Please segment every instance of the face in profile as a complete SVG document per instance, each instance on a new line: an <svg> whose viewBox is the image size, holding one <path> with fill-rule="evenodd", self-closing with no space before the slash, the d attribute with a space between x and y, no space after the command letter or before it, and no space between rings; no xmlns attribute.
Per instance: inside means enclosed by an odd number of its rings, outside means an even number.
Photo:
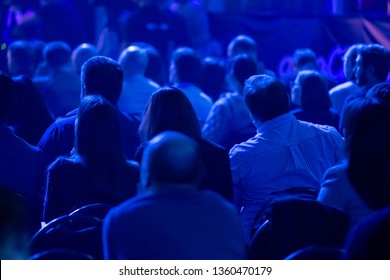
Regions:
<svg viewBox="0 0 390 280"><path fill-rule="evenodd" d="M356 84L359 86L363 86L367 84L368 80L367 81L366 71L363 65L363 63L361 55L358 55L356 59L356 64L354 68L354 71L356 80Z"/></svg>

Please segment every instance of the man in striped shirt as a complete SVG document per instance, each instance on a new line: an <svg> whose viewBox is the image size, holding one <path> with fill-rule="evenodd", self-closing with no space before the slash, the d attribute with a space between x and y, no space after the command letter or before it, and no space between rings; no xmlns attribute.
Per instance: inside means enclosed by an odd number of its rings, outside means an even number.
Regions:
<svg viewBox="0 0 390 280"><path fill-rule="evenodd" d="M308 187L319 191L322 178L325 171L339 161L344 140L334 127L322 126L297 120L289 111L289 98L284 86L278 79L265 75L257 75L247 79L244 91L245 101L248 107L257 130L257 134L245 142L234 146L230 152L230 157L233 180L235 203L240 210L242 223L245 235L249 238L251 226L256 215L274 192L282 191L292 187Z"/></svg>

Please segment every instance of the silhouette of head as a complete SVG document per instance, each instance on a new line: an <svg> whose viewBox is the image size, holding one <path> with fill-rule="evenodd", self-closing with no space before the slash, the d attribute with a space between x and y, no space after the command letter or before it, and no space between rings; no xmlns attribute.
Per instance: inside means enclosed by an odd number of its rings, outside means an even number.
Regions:
<svg viewBox="0 0 390 280"><path fill-rule="evenodd" d="M102 56L96 56L89 59L83 64L81 72L82 96L94 94L98 94L102 96L116 106L120 96L122 90L123 82L123 72L118 63L110 58Z"/></svg>
<svg viewBox="0 0 390 280"><path fill-rule="evenodd" d="M97 56L99 51L98 50L96 46L88 43L82 43L73 50L71 56L71 60L73 68L76 73L80 75L82 66L86 61L92 57Z"/></svg>
<svg viewBox="0 0 390 280"><path fill-rule="evenodd" d="M141 165L141 182L147 187L151 187L155 190L159 191L189 184L193 184L197 182L198 177L200 170L200 158L197 145L195 141L189 137L177 132L171 131L167 131L157 135L151 140L148 143L145 149Z"/></svg>
<svg viewBox="0 0 390 280"><path fill-rule="evenodd" d="M137 74L145 75L144 74L148 64L148 56L146 50L141 49L140 47L134 46L129 46L129 47L122 51L122 52L119 57L118 61L120 65L124 72L125 77Z"/></svg>
<svg viewBox="0 0 390 280"><path fill-rule="evenodd" d="M260 122L264 122L289 112L289 97L283 84L275 78L267 75L254 75L247 80L245 84L244 93L245 101L253 119Z"/></svg>
<svg viewBox="0 0 390 280"><path fill-rule="evenodd" d="M198 138L201 136L200 125L194 110L190 102L184 93L180 90L174 87L162 87L153 93L149 101L139 128L140 137L144 142L148 141L158 134L168 130L180 132L192 138Z"/></svg>
<svg viewBox="0 0 390 280"><path fill-rule="evenodd" d="M34 74L35 70L35 65L34 50L30 43L26 41L13 41L9 46L7 52L7 61L8 71L11 76L24 75L31 78Z"/></svg>

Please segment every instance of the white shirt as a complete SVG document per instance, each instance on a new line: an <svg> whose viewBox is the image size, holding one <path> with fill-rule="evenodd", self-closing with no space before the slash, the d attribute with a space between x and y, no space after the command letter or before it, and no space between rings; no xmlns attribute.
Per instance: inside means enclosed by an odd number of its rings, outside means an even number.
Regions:
<svg viewBox="0 0 390 280"><path fill-rule="evenodd" d="M319 190L324 173L330 167L334 165L339 161L344 140L334 127L322 126L297 120L291 113L287 113L257 126L257 135L245 142L233 147L230 152L230 159L232 172L235 201L237 207L241 208L241 218L245 232L248 236L253 219L273 192L285 190L292 187L307 187Z"/></svg>

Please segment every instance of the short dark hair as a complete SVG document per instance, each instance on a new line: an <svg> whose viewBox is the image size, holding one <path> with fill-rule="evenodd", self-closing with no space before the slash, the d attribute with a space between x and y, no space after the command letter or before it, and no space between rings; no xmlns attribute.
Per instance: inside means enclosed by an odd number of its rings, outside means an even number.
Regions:
<svg viewBox="0 0 390 280"><path fill-rule="evenodd" d="M60 41L54 41L49 43L44 47L43 52L43 56L44 58L50 66L55 67L59 67L64 65L70 61L71 53L71 48L66 42Z"/></svg>
<svg viewBox="0 0 390 280"><path fill-rule="evenodd" d="M267 121L284 114L288 113L290 109L289 98L285 86L276 78L266 75L255 75L246 80L244 91L245 101L253 117L262 121Z"/></svg>
<svg viewBox="0 0 390 280"><path fill-rule="evenodd" d="M305 66L307 65L311 65L316 66L317 64L317 59L316 55L312 49L308 48L298 48L300 49L296 49L293 55L293 62L296 67L296 68L300 69Z"/></svg>
<svg viewBox="0 0 390 280"><path fill-rule="evenodd" d="M8 53L10 61L8 61L8 68L9 74L13 76L22 74L27 75L31 78L34 74L35 68L35 58L34 49L30 43L22 40L18 40L11 43L8 48Z"/></svg>
<svg viewBox="0 0 390 280"><path fill-rule="evenodd" d="M246 54L239 54L232 58L232 59L229 64L230 73L238 80L240 84L244 85L246 80L247 79L252 76L256 74L257 74L257 65L255 61L250 57Z"/></svg>
<svg viewBox="0 0 390 280"><path fill-rule="evenodd" d="M81 72L81 81L83 88L83 95L91 95L98 94L102 96L109 101L114 105L116 105L119 99L122 90L123 84L123 78L124 74L118 63L110 58L103 56L96 56L89 59L83 64Z"/></svg>
<svg viewBox="0 0 390 280"><path fill-rule="evenodd" d="M305 70L298 73L298 80L300 84L301 90L301 105L302 109L311 111L315 110L328 111L332 105L331 100L329 96L328 89L326 81L321 74L315 71L311 70Z"/></svg>
<svg viewBox="0 0 390 280"><path fill-rule="evenodd" d="M383 82L386 81L388 74L390 70L390 51L383 46L378 44L371 44L362 46L359 50L359 54L362 59L362 63L364 67L373 66L375 75L376 78Z"/></svg>
<svg viewBox="0 0 390 280"><path fill-rule="evenodd" d="M247 35L241 34L232 39L228 46L228 54L231 58L239 54L246 54L253 58L257 58L257 45L255 40L251 37Z"/></svg>
<svg viewBox="0 0 390 280"><path fill-rule="evenodd" d="M16 99L14 91L14 82L11 77L4 73L0 71L0 121L6 121L8 118L11 112L16 101Z"/></svg>
<svg viewBox="0 0 390 280"><path fill-rule="evenodd" d="M182 47L175 50L172 55L172 62L175 66L176 72L177 77L180 82L189 82L194 84L198 83L200 79L201 67L201 59L194 49L187 47Z"/></svg>

